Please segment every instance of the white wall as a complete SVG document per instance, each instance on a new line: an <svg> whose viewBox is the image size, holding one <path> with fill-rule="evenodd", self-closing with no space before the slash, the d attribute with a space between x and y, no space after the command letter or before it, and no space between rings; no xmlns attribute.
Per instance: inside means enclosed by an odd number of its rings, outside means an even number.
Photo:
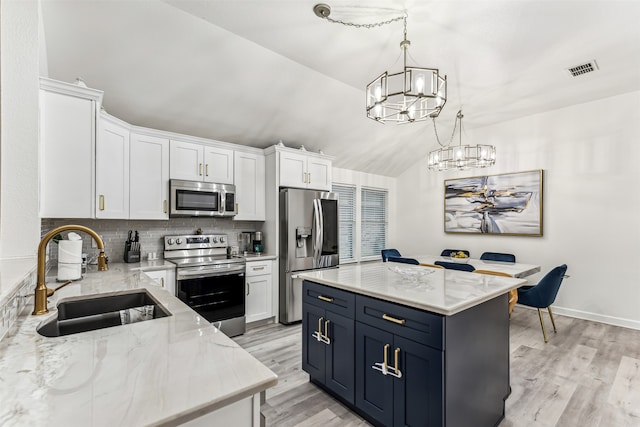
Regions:
<svg viewBox="0 0 640 427"><path fill-rule="evenodd" d="M565 262L571 277L564 281L554 305L557 313L640 329L640 190L640 91L626 94L532 116L466 132L463 142L495 144L497 151L496 165L487 170L479 169L461 172L429 172L424 158L398 178L397 237L392 243L406 253L439 253L444 247L470 249L473 257L487 251L515 253L519 262L542 265L542 272L530 278L536 283L546 271ZM443 230L443 196L444 179L490 174L522 171L544 169L543 220L543 237L521 237L445 234Z"/></svg>
<svg viewBox="0 0 640 427"><path fill-rule="evenodd" d="M3 0L0 4L0 120L1 125L0 140L0 258L17 258L35 256L40 238L40 220L38 214L38 37L39 24L38 1Z"/></svg>
<svg viewBox="0 0 640 427"><path fill-rule="evenodd" d="M333 167L332 170L332 182L335 184L344 184L351 185L356 187L357 195L362 187L380 189L384 189L388 191L388 209L388 222L387 247L390 247L388 243L396 240L396 235L398 227L396 212L397 201L396 196L396 178ZM360 233L360 221L356 220L355 240L356 244L354 250L356 259L360 259L360 249L358 244ZM360 213L360 201L357 197L356 204L356 210Z"/></svg>

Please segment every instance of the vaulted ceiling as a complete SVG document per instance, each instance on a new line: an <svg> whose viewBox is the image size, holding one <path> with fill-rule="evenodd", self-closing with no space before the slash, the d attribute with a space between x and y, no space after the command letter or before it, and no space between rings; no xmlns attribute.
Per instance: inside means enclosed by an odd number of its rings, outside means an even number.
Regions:
<svg viewBox="0 0 640 427"><path fill-rule="evenodd" d="M105 91L104 106L109 113L132 124L258 147L267 147L282 140L285 145L333 155L335 166L396 177L437 145L431 121L404 125L382 124L366 118L364 86L384 71L398 72L402 65L399 44L402 38L402 22L369 29L334 24L316 17L312 9L318 0L42 0L43 46L49 78L72 82L80 76L88 86ZM457 110L463 107L466 130L640 89L640 1L527 0L392 0L367 2L338 0L330 2L332 18L358 23L385 21L408 10L409 64L437 68L448 77L448 101L436 122L441 140L448 141ZM572 78L566 68L595 59L598 71Z"/></svg>

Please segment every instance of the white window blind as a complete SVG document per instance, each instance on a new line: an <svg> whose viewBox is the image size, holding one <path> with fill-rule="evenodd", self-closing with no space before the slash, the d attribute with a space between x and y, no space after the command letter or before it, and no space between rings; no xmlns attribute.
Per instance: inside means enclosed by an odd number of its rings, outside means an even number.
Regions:
<svg viewBox="0 0 640 427"><path fill-rule="evenodd" d="M387 224L387 190L363 188L361 190L361 258L365 257L380 256L382 249L386 247Z"/></svg>
<svg viewBox="0 0 640 427"><path fill-rule="evenodd" d="M352 186L340 185L332 185L332 191L338 194L339 240L340 261L352 260L355 258L354 249L356 214L356 188Z"/></svg>

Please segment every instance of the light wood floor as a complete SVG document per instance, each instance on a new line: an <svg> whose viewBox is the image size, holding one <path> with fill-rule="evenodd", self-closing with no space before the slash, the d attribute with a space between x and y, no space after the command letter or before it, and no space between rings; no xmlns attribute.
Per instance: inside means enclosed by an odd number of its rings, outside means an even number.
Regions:
<svg viewBox="0 0 640 427"><path fill-rule="evenodd" d="M555 426L563 427L640 427L640 331L555 315L558 333L554 335L547 315L545 317L547 328L551 331L548 344L544 344L536 311L516 306L510 324L511 350L511 379L512 393L506 403L506 417L499 427ZM245 335L234 338L237 342L279 376L279 385L268 390L262 410L270 427L350 427L371 425L308 381L308 376L301 368L301 325L287 326L272 324L249 330Z"/></svg>

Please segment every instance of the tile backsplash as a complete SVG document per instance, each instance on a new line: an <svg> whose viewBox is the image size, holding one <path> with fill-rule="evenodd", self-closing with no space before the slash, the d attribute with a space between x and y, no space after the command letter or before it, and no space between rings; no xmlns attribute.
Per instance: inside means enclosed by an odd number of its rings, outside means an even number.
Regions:
<svg viewBox="0 0 640 427"><path fill-rule="evenodd" d="M63 225L74 224L81 225L91 228L102 237L105 244L105 251L111 262L123 262L125 241L127 240L129 230L138 231L141 245L141 259L146 260L149 252L154 252L161 258L164 250L164 236L168 235L189 234L194 234L199 227L206 234L227 234L229 245L234 246L238 245L238 233L244 231L262 231L263 222L235 221L229 218L174 218L164 221L140 220L79 219L59 219L42 219L42 235L55 228ZM84 233L79 233L83 239L83 252L89 254L90 258L98 253L97 249L91 247L92 239ZM49 243L49 260L57 259L57 246ZM265 251L269 251L270 236L264 236Z"/></svg>

